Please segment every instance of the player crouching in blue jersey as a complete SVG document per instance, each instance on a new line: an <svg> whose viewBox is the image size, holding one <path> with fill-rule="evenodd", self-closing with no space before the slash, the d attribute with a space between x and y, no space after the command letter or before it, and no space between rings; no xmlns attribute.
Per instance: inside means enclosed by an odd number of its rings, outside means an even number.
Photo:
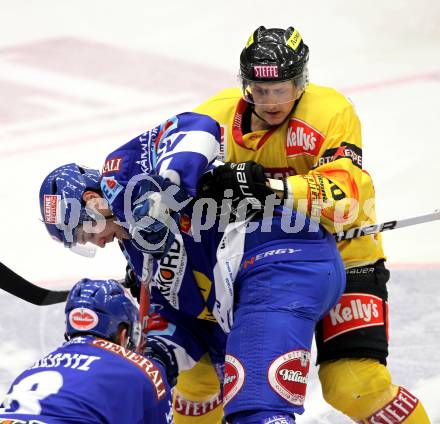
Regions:
<svg viewBox="0 0 440 424"><path fill-rule="evenodd" d="M107 156L102 173L70 164L56 169L45 178L40 191L41 214L51 236L69 247L88 241L101 247L116 238L122 242L127 259L140 281L147 281L146 264L151 278L149 282L153 301L161 306L157 311L172 324L158 328L149 340L158 341L172 352L179 371L194 365L209 349L210 341L201 336L203 323L211 324L211 334L220 329L219 338L223 345L224 372L223 389L226 420L232 424L295 423L295 414L303 414L310 360L310 352L315 325L338 300L345 286L344 268L333 237L315 223L314 230L309 219L303 216L304 225L291 232L282 227L285 218L295 223L300 214L277 206L272 216L251 215L239 222L222 222L220 218L203 231L195 224L204 204L204 199L193 200L201 178L211 167L217 155L220 133L217 123L206 116L187 113L169 119L166 123L128 142ZM252 185L253 175L265 171L253 162L230 166L227 176L236 190L231 198L241 197L245 184ZM262 199L249 198L251 204L262 202L271 191L262 185ZM172 199L178 206L185 205L182 209L172 210ZM165 202L165 194L172 198ZM195 326L186 325L191 320ZM121 225L120 232L114 226Z"/></svg>
<svg viewBox="0 0 440 424"><path fill-rule="evenodd" d="M131 351L137 342L140 332L138 317L138 309L119 283L113 280L96 280L82 279L72 289L66 302L66 343L34 364L15 379L0 407L0 423L27 422L58 424L101 423L132 423L169 424L173 423L170 390L161 365Z"/></svg>

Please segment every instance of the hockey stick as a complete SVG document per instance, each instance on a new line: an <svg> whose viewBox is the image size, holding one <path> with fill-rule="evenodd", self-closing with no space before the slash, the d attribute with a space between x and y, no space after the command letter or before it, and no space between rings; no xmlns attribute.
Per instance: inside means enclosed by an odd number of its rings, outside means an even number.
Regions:
<svg viewBox="0 0 440 424"><path fill-rule="evenodd" d="M38 306L55 304L64 302L67 298L69 291L54 291L42 288L31 283L17 274L0 262L0 288L11 294ZM368 225L354 228L334 234L336 241L348 240L366 235L374 234L385 231L411 226L436 220L440 220L440 210L435 210L434 212L404 219L388 221L378 224ZM149 303L144 293L142 305L142 310L141 319L145 321L145 316L148 309Z"/></svg>
<svg viewBox="0 0 440 424"><path fill-rule="evenodd" d="M150 304L150 298L148 284L146 281L142 281L140 289L139 310L139 318L141 326L141 337L139 343L137 347L137 352L140 353L145 349L147 342L147 332L148 320Z"/></svg>
<svg viewBox="0 0 440 424"><path fill-rule="evenodd" d="M150 254L148 259L149 263L145 268L144 264L144 271L146 268L149 272L145 274L140 284L139 309L139 318L141 326L141 336L139 344L137 350L140 354L146 347L147 343L148 321L150 310L150 288L149 288L153 274L152 276L153 264L153 259Z"/></svg>
<svg viewBox="0 0 440 424"><path fill-rule="evenodd" d="M34 285L22 277L17 274L0 262L0 288L21 299L39 306L55 304L64 302L67 298L69 291L53 291Z"/></svg>
<svg viewBox="0 0 440 424"><path fill-rule="evenodd" d="M440 209L438 209L433 212L409 218L398 220L394 220L376 224L363 226L349 229L349 230L339 232L334 235L337 242L345 240L348 240L366 235L370 235L389 230L392 230L428 222L440 219Z"/></svg>

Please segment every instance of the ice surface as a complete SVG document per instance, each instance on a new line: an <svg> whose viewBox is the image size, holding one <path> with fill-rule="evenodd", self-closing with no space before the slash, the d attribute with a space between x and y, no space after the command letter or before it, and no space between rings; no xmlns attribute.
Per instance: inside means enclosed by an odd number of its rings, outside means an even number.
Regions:
<svg viewBox="0 0 440 424"><path fill-rule="evenodd" d="M440 406L439 402L440 384L440 363L438 353L440 345L440 298L439 294L440 269L417 269L407 270L392 270L389 286L390 310L390 344L389 367L395 384L403 385L422 400L430 416L433 423L440 423ZM10 383L18 373L32 364L36 360L63 342L64 318L62 305L40 307L29 304L0 291L0 301L2 318L0 324L2 339L0 350L0 398L5 393ZM317 368L312 365L306 403L306 412L296 420L300 424L342 424L351 422L348 418L330 408L322 398L320 386L317 376Z"/></svg>
<svg viewBox="0 0 440 424"><path fill-rule="evenodd" d="M54 244L39 221L38 191L41 178L59 163L77 162L99 168L106 153L174 113L190 109L221 88L235 85L240 51L252 30L260 25L298 28L311 49L310 74L313 82L336 87L348 94L355 104L363 125L364 166L372 174L376 184L378 217L380 221L430 212L440 207L438 165L440 154L438 115L440 108L440 4L437 0L348 2L343 0L304 2L281 0L271 4L258 0L225 1L215 4L201 0L158 2L105 0L65 2L15 0L2 9L0 47L0 217L1 227L0 260L28 279L53 287L69 287L81 277L121 277L124 272L124 262L116 246L100 251L94 261L79 257ZM395 382L404 384L422 398L434 422L440 423L440 336L440 248L440 222L384 233L384 242L389 261L396 266L390 285L391 341L390 367ZM0 365L0 393L4 392L14 375L62 341L63 318L60 306L36 307L0 292L1 328ZM343 423L349 421L329 409L322 399L317 379L312 375L306 413L298 423Z"/></svg>

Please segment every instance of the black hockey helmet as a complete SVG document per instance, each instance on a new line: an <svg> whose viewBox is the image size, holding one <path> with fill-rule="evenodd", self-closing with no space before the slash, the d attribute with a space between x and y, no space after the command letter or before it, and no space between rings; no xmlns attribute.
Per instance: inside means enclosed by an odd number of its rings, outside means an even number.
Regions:
<svg viewBox="0 0 440 424"><path fill-rule="evenodd" d="M252 102L251 89L249 92L249 84L253 82L280 82L289 80L293 80L297 88L302 92L308 81L307 65L309 57L309 48L303 41L299 32L292 27L285 29L273 28L267 29L263 26L259 26L250 36L247 43L240 56L240 75L244 96L247 100Z"/></svg>
<svg viewBox="0 0 440 424"><path fill-rule="evenodd" d="M309 56L309 48L303 41L299 32L291 26L285 30L277 28L266 29L264 26L260 26L250 37L240 56L240 74L242 78L254 81L282 81L296 78L302 74L307 64ZM272 68L261 69L261 67L274 67Z"/></svg>

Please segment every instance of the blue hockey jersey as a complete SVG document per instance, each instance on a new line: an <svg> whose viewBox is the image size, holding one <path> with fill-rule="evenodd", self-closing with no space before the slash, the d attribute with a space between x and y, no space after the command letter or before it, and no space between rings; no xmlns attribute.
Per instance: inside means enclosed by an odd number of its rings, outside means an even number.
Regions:
<svg viewBox="0 0 440 424"><path fill-rule="evenodd" d="M168 341L175 339L175 349L186 348L190 345L191 336L195 334L207 334L210 346L216 343L221 346L226 339L219 334L228 334L233 323L234 281L250 264L279 261L309 261L333 259L337 253L333 237L326 233L321 227L304 216L289 209L276 207L274 213L264 219L257 215L242 221L225 223L218 220L210 226L205 225L201 202L197 201L186 206L180 212L179 232L167 255L159 261L142 253L128 239L122 242L124 253L130 265L140 280L149 282L152 302L161 306L160 314L172 322L187 323L186 329L197 327L197 331L188 331L186 336L179 333L175 325L168 326L162 333L168 332ZM103 168L101 188L115 215L121 223L126 225L127 204L132 208L136 199L127 198L127 186L144 174L158 174L178 185L193 197L196 193L197 183L200 177L214 162L218 153L220 134L218 124L207 116L194 113L184 113L171 118L163 124L135 138L108 155ZM193 352L192 358L196 360L202 355ZM190 368L195 363L191 361L182 368ZM180 358L180 365L184 362L182 354ZM194 343L190 348L196 350ZM136 192L130 187L130 193Z"/></svg>
<svg viewBox="0 0 440 424"><path fill-rule="evenodd" d="M170 390L161 366L155 362L109 341L91 336L73 338L40 360L16 378L8 392L0 408L0 418L9 418L17 420L34 420L39 423L57 424L102 423L118 423L172 424L173 420L172 416Z"/></svg>

